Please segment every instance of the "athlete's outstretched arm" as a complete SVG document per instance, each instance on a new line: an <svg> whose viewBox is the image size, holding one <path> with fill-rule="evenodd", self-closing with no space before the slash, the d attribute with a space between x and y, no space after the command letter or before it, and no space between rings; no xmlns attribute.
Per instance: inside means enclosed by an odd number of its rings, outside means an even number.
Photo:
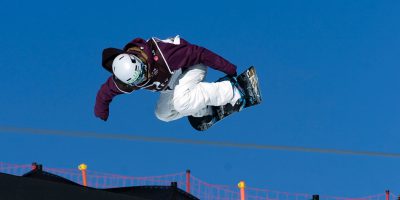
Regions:
<svg viewBox="0 0 400 200"><path fill-rule="evenodd" d="M116 86L112 76L110 76L107 80L101 87L98 92L96 97L96 101L94 109L95 116L105 121L108 119L109 113L109 106L112 101L112 99L116 96L120 94L123 94L123 92L119 90Z"/></svg>

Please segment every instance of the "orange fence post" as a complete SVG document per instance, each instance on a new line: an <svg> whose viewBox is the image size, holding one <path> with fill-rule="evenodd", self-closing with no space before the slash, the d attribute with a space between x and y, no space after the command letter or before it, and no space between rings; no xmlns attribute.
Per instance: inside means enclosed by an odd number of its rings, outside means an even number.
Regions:
<svg viewBox="0 0 400 200"><path fill-rule="evenodd" d="M390 191L388 190L385 191L386 195L386 200L390 200Z"/></svg>
<svg viewBox="0 0 400 200"><path fill-rule="evenodd" d="M86 172L87 168L87 165L83 164L80 164L78 167L78 168L82 173L82 177L83 185L86 186L87 186L87 176Z"/></svg>
<svg viewBox="0 0 400 200"><path fill-rule="evenodd" d="M190 183L190 170L187 170L186 173L186 192L189 193L190 193L190 186L191 188Z"/></svg>
<svg viewBox="0 0 400 200"><path fill-rule="evenodd" d="M240 189L240 200L245 200L245 183L244 181L240 181L238 184L238 188Z"/></svg>

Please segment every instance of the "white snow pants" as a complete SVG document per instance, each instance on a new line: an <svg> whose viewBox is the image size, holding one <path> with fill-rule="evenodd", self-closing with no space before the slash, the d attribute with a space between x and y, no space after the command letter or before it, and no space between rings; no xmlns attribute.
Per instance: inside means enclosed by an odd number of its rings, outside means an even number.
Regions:
<svg viewBox="0 0 400 200"><path fill-rule="evenodd" d="M190 67L183 73L176 80L174 89L161 92L156 108L155 113L158 119L167 122L191 115L197 117L205 116L210 111L206 106L217 106L224 105L231 102L233 98L233 91L231 83L229 81L225 81L213 83L202 82L206 76L207 68L204 64L199 64Z"/></svg>

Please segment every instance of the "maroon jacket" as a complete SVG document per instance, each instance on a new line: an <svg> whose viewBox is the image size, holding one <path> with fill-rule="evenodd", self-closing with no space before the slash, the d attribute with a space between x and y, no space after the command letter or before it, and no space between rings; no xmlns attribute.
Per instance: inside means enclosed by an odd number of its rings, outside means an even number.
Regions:
<svg viewBox="0 0 400 200"><path fill-rule="evenodd" d="M140 38L136 38L125 46L123 50L112 48L105 49L103 52L102 64L105 69L112 73L112 62L119 54L127 52L135 54L137 52L129 52L130 47L138 47L148 56L147 63L149 69L155 72L149 82L142 86L138 87L133 87L123 83L111 75L101 87L97 94L95 107L94 109L95 115L103 120L107 120L109 113L109 105L114 97L120 94L129 93L140 88L158 91L166 90L166 87L154 87L153 83L156 82L161 83L162 86L167 85L170 77L176 69L185 69L191 66L201 63L212 68L223 72L229 75L236 75L236 66L220 56L205 48L192 44L191 44L178 36L169 40L160 40L156 38L152 38L146 41Z"/></svg>

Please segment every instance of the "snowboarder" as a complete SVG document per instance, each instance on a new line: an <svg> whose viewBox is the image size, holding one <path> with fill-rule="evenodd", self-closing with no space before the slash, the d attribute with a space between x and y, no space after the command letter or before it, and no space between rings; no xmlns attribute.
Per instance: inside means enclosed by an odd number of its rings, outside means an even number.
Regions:
<svg viewBox="0 0 400 200"><path fill-rule="evenodd" d="M145 89L160 92L160 96L155 110L155 114L158 119L167 122L187 116L200 117L210 115L212 111L211 106L218 106L230 104L240 110L244 105L243 90L231 79L237 75L236 66L220 56L205 48L190 43L178 36L162 40L153 37L148 40L137 38L127 44L123 49L109 48L103 50L102 61L102 66L112 74L102 86L97 93L94 111L96 116L105 121L109 118L109 105L115 96L132 92L139 89ZM226 74L229 78L223 81L209 83L204 81L208 66Z"/></svg>

